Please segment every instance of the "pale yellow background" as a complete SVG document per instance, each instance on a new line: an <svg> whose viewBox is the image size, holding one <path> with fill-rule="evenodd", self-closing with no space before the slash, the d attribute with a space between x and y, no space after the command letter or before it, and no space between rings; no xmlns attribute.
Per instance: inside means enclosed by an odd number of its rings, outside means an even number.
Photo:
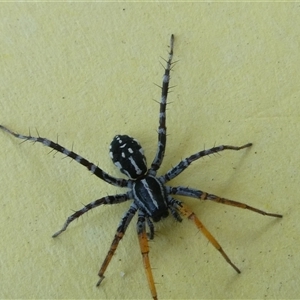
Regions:
<svg viewBox="0 0 300 300"><path fill-rule="evenodd" d="M187 155L216 144L240 145L250 141L255 144L246 151L222 153L195 163L188 170L173 181L173 185L187 185L243 202L268 211L284 214L282 221L239 209L190 199L184 199L214 235L242 272L239 276L187 219L180 224L169 218L156 225L157 233L152 245L150 254L158 294L161 299L196 299L296 298L300 297L299 224L300 200L299 176L300 50L300 3L0 3L0 123L21 133L40 134L71 148L100 166L114 176L121 176L109 159L108 148L112 137L118 133L126 133L137 138L143 144L149 163L155 155L159 106L153 100L160 101L160 91L153 83L160 84L163 72L160 64L167 55L170 34L175 33L174 67L167 124L169 134L166 154L161 174ZM151 299L144 272L137 239L134 218L108 269L101 288L95 288L98 270L106 254L120 219L130 204L98 208L70 225L67 231L54 240L50 236L61 227L68 215L94 199L122 191L90 175L82 166L51 152L39 144L22 143L0 131L1 161L0 226L1 239L0 262L0 298Z"/></svg>

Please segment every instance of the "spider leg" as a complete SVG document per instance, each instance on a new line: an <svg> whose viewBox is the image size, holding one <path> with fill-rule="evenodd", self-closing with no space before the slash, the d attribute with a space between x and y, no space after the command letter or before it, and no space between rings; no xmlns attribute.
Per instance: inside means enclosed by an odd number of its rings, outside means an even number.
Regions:
<svg viewBox="0 0 300 300"><path fill-rule="evenodd" d="M130 199L130 198L127 192L126 194L122 194L107 196L94 201L86 205L81 209L77 211L70 216L68 217L61 230L52 235L52 237L56 237L64 231L65 231L71 222L78 218L85 213L92 209L97 207L101 205L110 204L117 204L123 202L124 202Z"/></svg>
<svg viewBox="0 0 300 300"><path fill-rule="evenodd" d="M62 153L67 156L70 157L80 164L84 166L93 174L110 184L121 187L129 187L131 183L127 180L119 178L115 178L111 176L95 165L79 155L72 151L65 148L57 143L54 142L45 138L22 135L14 132L2 125L0 125L0 129L1 129L14 136L17 138L22 139L26 141L30 141L42 143L43 145Z"/></svg>
<svg viewBox="0 0 300 300"><path fill-rule="evenodd" d="M171 212L172 215L176 221L181 222L182 222L182 219L179 213L178 214L178 210L174 207L172 203L167 203L169 204L168 207Z"/></svg>
<svg viewBox="0 0 300 300"><path fill-rule="evenodd" d="M198 152L184 159L171 169L164 175L159 178L163 184L164 183L167 182L179 175L182 172L193 162L198 159L208 155L220 152L226 150L234 150L236 151L252 146L252 142L239 147L227 145L222 145Z"/></svg>
<svg viewBox="0 0 300 300"><path fill-rule="evenodd" d="M147 236L145 228L145 215L143 212L139 211L138 217L137 228L138 237L141 251L143 260L144 267L145 269L148 282L151 293L154 300L157 300L157 294L155 286L152 272L149 258L148 254L149 252L149 248Z"/></svg>
<svg viewBox="0 0 300 300"><path fill-rule="evenodd" d="M204 200L208 200L223 204L241 208L250 210L254 212L258 213L262 215L280 218L282 218L282 215L280 214L269 213L256 208L250 206L244 203L239 202L231 200L224 198L198 190L191 188L187 187L183 187L179 186L181 187L168 187L169 189L169 193L175 195L179 195L191 197Z"/></svg>
<svg viewBox="0 0 300 300"><path fill-rule="evenodd" d="M156 155L151 165L150 171L152 170L154 174L159 168L163 160L166 144L166 113L167 99L169 87L170 73L172 64L173 52L174 39L174 35L172 33L170 41L170 49L169 56L165 70L161 90L160 112L159 116L158 139L158 143Z"/></svg>
<svg viewBox="0 0 300 300"><path fill-rule="evenodd" d="M98 273L98 275L100 278L96 285L97 286L99 286L105 277L104 278L104 274L116 250L120 241L124 235L128 226L131 221L137 210L137 206L133 203L132 203L129 209L123 216L121 221L118 226L116 233L109 250L104 260Z"/></svg>
<svg viewBox="0 0 300 300"><path fill-rule="evenodd" d="M206 228L203 224L198 218L193 211L192 211L184 204L180 201L174 199L170 197L171 199L168 201L172 202L174 207L183 215L189 219L193 221L196 226L205 236L211 243L221 254L226 261L232 266L237 273L241 273L241 272L233 263L229 258L222 248L221 246L213 236Z"/></svg>
<svg viewBox="0 0 300 300"><path fill-rule="evenodd" d="M149 233L147 233L147 235L149 239L153 239L154 237L154 225L151 219L150 218L146 218L147 224L149 229Z"/></svg>

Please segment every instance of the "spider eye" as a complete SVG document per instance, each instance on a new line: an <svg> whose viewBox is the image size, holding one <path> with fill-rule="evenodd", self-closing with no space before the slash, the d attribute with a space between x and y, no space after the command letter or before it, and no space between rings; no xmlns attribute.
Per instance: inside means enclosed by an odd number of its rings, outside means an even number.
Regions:
<svg viewBox="0 0 300 300"><path fill-rule="evenodd" d="M110 156L114 164L119 168L121 172L128 176L129 178L136 179L147 172L147 168L146 159L144 155L144 152L140 144L133 138L127 135L116 135L110 145Z"/></svg>

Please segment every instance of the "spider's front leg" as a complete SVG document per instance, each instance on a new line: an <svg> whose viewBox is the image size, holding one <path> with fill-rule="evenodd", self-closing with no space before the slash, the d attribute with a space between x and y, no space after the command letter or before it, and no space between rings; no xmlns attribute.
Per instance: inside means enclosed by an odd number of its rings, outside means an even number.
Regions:
<svg viewBox="0 0 300 300"><path fill-rule="evenodd" d="M170 47L169 58L166 66L162 84L161 91L160 112L159 116L158 139L158 143L156 155L151 165L150 170L157 171L162 163L165 151L166 143L166 111L168 91L169 89L170 73L172 64L173 52L174 39L174 35L172 33L170 41Z"/></svg>
<svg viewBox="0 0 300 300"><path fill-rule="evenodd" d="M37 142L43 144L43 145L52 149L51 151L55 150L73 159L80 164L85 167L93 174L108 183L116 186L123 187L128 187L131 185L130 181L120 178L116 178L111 176L105 172L100 168L91 162L84 158L79 155L73 151L66 148L57 143L54 142L46 138L40 137L41 136L35 137L29 134L28 136L24 135L14 132L6 127L0 124L0 129L1 129L12 135L17 138L22 140L27 141Z"/></svg>

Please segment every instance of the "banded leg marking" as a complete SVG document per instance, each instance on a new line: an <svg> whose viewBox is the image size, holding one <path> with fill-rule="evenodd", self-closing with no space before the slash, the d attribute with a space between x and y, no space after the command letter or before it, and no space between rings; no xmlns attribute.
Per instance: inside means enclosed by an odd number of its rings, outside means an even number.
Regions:
<svg viewBox="0 0 300 300"><path fill-rule="evenodd" d="M72 151L65 148L57 143L54 142L45 138L22 135L14 132L4 126L0 125L0 129L1 129L16 137L17 138L22 139L26 141L31 141L41 143L45 146L53 149L67 156L72 158L80 164L84 166L93 174L110 184L121 187L127 187L130 185L130 181L125 179L117 178L112 177L94 164L90 162L76 153Z"/></svg>
<svg viewBox="0 0 300 300"><path fill-rule="evenodd" d="M98 275L100 278L96 285L97 286L99 286L105 277L104 278L104 274L116 250L120 241L123 237L129 224L131 221L137 210L136 204L132 203L132 204L127 212L123 216L121 221L118 226L116 233L109 250L104 260L98 273Z"/></svg>
<svg viewBox="0 0 300 300"><path fill-rule="evenodd" d="M159 117L158 138L158 143L156 155L151 165L150 169L154 171L158 170L163 160L166 144L166 111L168 91L169 89L170 73L172 64L173 52L174 39L174 35L172 33L170 41L170 49L169 56L165 70L161 90L162 90L161 94L160 109Z"/></svg>
<svg viewBox="0 0 300 300"><path fill-rule="evenodd" d="M68 217L62 228L59 231L52 235L53 238L56 237L66 230L70 223L81 216L88 211L101 205L110 204L116 204L124 202L130 199L130 197L126 194L120 194L118 195L113 195L104 197L94 201L86 205L81 209L75 212L75 213Z"/></svg>
<svg viewBox="0 0 300 300"><path fill-rule="evenodd" d="M198 152L184 159L171 169L164 175L159 178L164 183L169 181L177 176L182 172L193 162L205 156L220 152L226 150L234 150L236 151L252 146L252 143L249 143L239 147L235 146L223 145L215 147L205 150Z"/></svg>
<svg viewBox="0 0 300 300"><path fill-rule="evenodd" d="M187 187L169 187L169 192L174 195L179 195L191 197L204 200L209 200L214 202L221 203L227 205L249 210L258 213L262 215L280 218L284 217L281 214L269 213L259 209L255 208L244 203L224 198L198 190Z"/></svg>
<svg viewBox="0 0 300 300"><path fill-rule="evenodd" d="M151 219L150 218L146 218L147 223L149 230L149 232L147 234L148 238L152 240L154 237L154 225Z"/></svg>

